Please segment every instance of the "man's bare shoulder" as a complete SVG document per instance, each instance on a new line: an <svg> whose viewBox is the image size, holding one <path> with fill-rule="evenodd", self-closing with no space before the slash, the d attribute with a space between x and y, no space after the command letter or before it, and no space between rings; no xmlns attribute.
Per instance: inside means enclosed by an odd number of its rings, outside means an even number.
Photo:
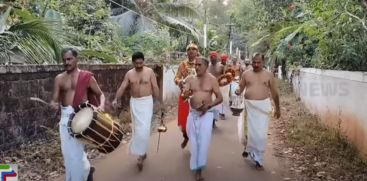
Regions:
<svg viewBox="0 0 367 181"><path fill-rule="evenodd" d="M253 70L252 69L248 69L243 72L243 76L244 76L248 75L253 74Z"/></svg>
<svg viewBox="0 0 367 181"><path fill-rule="evenodd" d="M155 73L154 72L152 68L145 66L144 65L145 70L150 73L153 73L151 72Z"/></svg>
<svg viewBox="0 0 367 181"><path fill-rule="evenodd" d="M135 69L133 69L135 68L131 69L126 73L125 77L129 78L131 75L135 73Z"/></svg>
<svg viewBox="0 0 367 181"><path fill-rule="evenodd" d="M274 76L272 72L265 69L264 70L264 71L267 77L272 78Z"/></svg>
<svg viewBox="0 0 367 181"><path fill-rule="evenodd" d="M59 73L55 78L56 80L60 80L66 77L66 72L61 72L63 73Z"/></svg>
<svg viewBox="0 0 367 181"><path fill-rule="evenodd" d="M217 78L213 75L209 73L206 73L209 75L207 75L210 81L217 81Z"/></svg>

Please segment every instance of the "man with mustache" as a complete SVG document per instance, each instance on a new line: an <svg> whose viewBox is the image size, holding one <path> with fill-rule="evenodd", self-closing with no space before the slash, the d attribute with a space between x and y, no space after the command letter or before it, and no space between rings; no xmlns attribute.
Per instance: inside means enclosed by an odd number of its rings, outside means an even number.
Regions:
<svg viewBox="0 0 367 181"><path fill-rule="evenodd" d="M193 43L191 43L186 47L187 55L188 59L187 59L180 63L180 64L175 77L175 84L178 85L182 94L182 89L185 82L185 79L189 76L195 76L196 74L194 64L195 59L199 54L199 50L197 45ZM187 135L186 129L187 117L189 113L189 103L185 100L183 98L180 93L178 104L178 125L180 128L182 132L184 140L181 144L181 148L185 148L189 139Z"/></svg>
<svg viewBox="0 0 367 181"><path fill-rule="evenodd" d="M57 75L55 79L53 96L50 104L55 109L61 108L61 120L59 123L59 127L61 142L61 148L64 159L64 163L66 172L66 181L78 181L93 180L92 176L94 169L90 167L90 164L84 151L84 145L75 138L70 135L68 131L68 124L70 120L70 116L79 105L84 102L89 101L92 105L97 106L99 110L104 110L105 101L105 97L92 73L87 71L81 70L78 67L78 53L75 49L67 48L61 52L65 69L65 71Z"/></svg>
<svg viewBox="0 0 367 181"><path fill-rule="evenodd" d="M264 62L264 56L259 53L254 53L252 60L252 66L253 68L246 71L242 74L241 80L239 86L235 92L237 95L241 95L246 87L245 96L245 111L247 123L248 132L247 137L248 138L244 153L243 154L244 157L250 156L255 162L256 167L263 170L263 158L265 150L267 139L267 132L268 128L269 116L272 110L272 107L270 99L270 94L275 104L275 110L274 115L277 120L280 116L279 97L275 79L271 72L268 71L263 68Z"/></svg>
<svg viewBox="0 0 367 181"><path fill-rule="evenodd" d="M190 162L190 167L195 173L195 179L199 181L203 180L202 174L202 169L206 166L207 162L209 148L211 140L212 132L212 122L214 117L213 110L214 107L222 102L223 98L219 88L219 84L216 78L211 74L207 70L209 62L206 58L202 57L197 57L195 61L195 68L197 75L188 78L184 87L184 91L188 91L192 92L192 96L190 99L190 112L188 116L188 121L187 125L188 133L190 140L190 151L191 155Z"/></svg>
<svg viewBox="0 0 367 181"><path fill-rule="evenodd" d="M133 132L130 147L130 152L134 155L138 155L138 161L137 166L140 172L143 168L143 163L147 156L151 126L151 124L153 113L153 96L159 103L160 101L159 88L154 71L150 68L144 65L144 54L140 52L135 52L132 56L132 60L134 68L128 71L124 77L123 81L121 85L117 91L114 99L112 103L113 107L117 108L117 103L124 93L127 87L131 88L130 89L130 108L133 126L132 125Z"/></svg>

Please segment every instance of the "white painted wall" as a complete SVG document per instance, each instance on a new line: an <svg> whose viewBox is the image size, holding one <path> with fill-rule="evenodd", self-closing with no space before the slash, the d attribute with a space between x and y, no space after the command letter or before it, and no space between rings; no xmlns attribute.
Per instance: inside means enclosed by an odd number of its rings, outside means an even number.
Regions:
<svg viewBox="0 0 367 181"><path fill-rule="evenodd" d="M324 70L309 68L304 68L300 70L299 75L294 75L292 81L294 90L311 112L320 116L323 122L330 126L338 127L340 124L341 132L347 136L363 153L367 155L367 72L352 72L346 71Z"/></svg>
<svg viewBox="0 0 367 181"><path fill-rule="evenodd" d="M163 79L163 101L166 103L172 103L172 101L178 102L178 96L180 92L179 88L178 87L174 82L175 73L177 72L178 66L178 65L176 66L164 67L163 74L164 74Z"/></svg>

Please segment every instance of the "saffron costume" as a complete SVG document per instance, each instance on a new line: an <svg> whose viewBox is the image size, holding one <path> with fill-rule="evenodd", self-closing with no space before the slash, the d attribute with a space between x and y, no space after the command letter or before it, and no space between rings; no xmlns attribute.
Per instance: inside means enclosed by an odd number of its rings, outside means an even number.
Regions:
<svg viewBox="0 0 367 181"><path fill-rule="evenodd" d="M185 101L181 95L182 91L181 89L181 91L178 102L178 125L181 129L181 130L186 132L187 117L188 117L190 107L188 101ZM196 74L194 65L194 61L191 62L190 63L188 59L180 63L178 70L175 77L175 83L179 85L179 81L182 81L190 75L194 76Z"/></svg>

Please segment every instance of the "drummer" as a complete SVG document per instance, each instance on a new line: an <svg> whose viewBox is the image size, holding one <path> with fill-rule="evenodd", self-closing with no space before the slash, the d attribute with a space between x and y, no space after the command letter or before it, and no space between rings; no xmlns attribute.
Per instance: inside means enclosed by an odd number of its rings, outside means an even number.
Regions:
<svg viewBox="0 0 367 181"><path fill-rule="evenodd" d="M81 70L78 67L78 53L75 49L69 48L65 48L61 53L64 65L65 71L57 75L55 79L53 96L50 105L56 110L61 108L61 119L59 123L59 127L61 143L61 148L64 159L64 161L66 176L65 180L72 181L93 180L93 176L94 168L90 166L87 155L84 151L84 145L68 133L68 125L70 115L74 113L74 109L82 103L88 101L95 106L98 106L98 109L103 110L105 103L105 97L92 73L87 71ZM86 90L90 90L93 92L87 94Z"/></svg>
<svg viewBox="0 0 367 181"><path fill-rule="evenodd" d="M132 56L132 60L134 68L128 71L124 77L123 81L121 85L117 91L114 99L112 103L113 107L117 108L117 103L124 93L127 87L130 87L129 92L131 96L130 101L130 107L132 119L133 127L133 131L132 140L130 146L130 152L134 155L138 155L138 161L137 166L140 172L143 168L143 163L147 156L147 152L148 148L153 112L153 95L156 100L160 102L159 88L157 82L155 73L152 69L144 65L144 54L141 52L135 52Z"/></svg>

